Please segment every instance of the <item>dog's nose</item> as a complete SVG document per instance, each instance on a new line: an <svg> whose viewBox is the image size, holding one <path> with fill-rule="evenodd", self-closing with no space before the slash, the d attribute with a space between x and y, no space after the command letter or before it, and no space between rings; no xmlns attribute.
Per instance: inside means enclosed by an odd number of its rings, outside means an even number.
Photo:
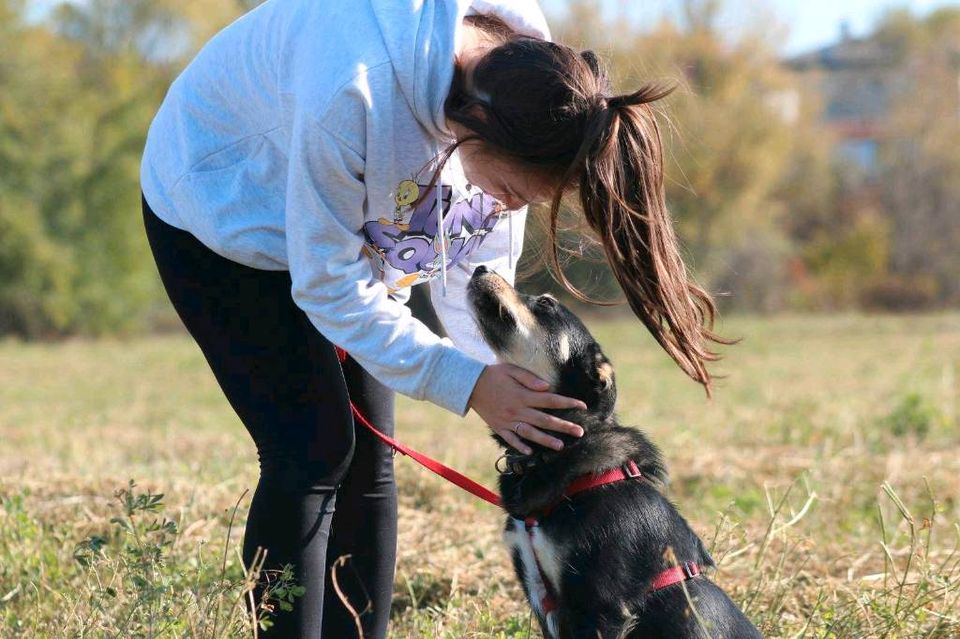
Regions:
<svg viewBox="0 0 960 639"><path fill-rule="evenodd" d="M483 265L479 265L481 266L477 266L473 274L474 277L480 276L487 273L488 271L487 267Z"/></svg>

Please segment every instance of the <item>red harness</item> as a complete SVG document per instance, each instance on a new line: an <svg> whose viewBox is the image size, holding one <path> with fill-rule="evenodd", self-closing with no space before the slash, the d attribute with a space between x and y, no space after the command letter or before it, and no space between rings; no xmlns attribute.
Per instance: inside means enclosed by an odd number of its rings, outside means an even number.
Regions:
<svg viewBox="0 0 960 639"><path fill-rule="evenodd" d="M453 469L409 447L381 432L368 420L351 400L350 405L354 417L375 436L396 451L410 457L431 471L479 498L495 506L502 507L499 495ZM561 498L551 504L540 513L540 518L546 517L561 503L579 493L608 484L629 479L644 478L637 464L632 460L622 466L597 475L589 474L578 477L566 487ZM698 576L701 572L700 566L693 562L685 562L662 571L654 577L648 590L650 593ZM534 559L546 592L541 602L544 614L555 611L557 607L554 588L545 575L534 551ZM534 529L539 526L539 518L529 515L523 520L533 549ZM345 362L348 355L345 350L335 347L341 363Z"/></svg>
<svg viewBox="0 0 960 639"><path fill-rule="evenodd" d="M547 517L564 501L579 493L608 484L631 479L642 479L643 475L635 462L631 460L622 466L605 472L599 475L589 474L578 477L566 487L561 498L544 509L539 516L529 516L524 519L525 528L533 550L534 531L539 525L539 519ZM700 566L694 562L685 562L664 570L655 576L646 592L651 593L701 575ZM545 615L555 610L557 606L555 590L543 570L534 551L534 559L542 581L545 587L545 593L541 601L541 606Z"/></svg>

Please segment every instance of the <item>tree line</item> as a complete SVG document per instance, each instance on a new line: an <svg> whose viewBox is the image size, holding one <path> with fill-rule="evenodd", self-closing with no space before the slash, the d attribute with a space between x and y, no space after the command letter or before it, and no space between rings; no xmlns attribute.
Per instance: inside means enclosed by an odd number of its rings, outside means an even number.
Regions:
<svg viewBox="0 0 960 639"><path fill-rule="evenodd" d="M903 12L887 15L874 32L896 51L904 82L887 124L890 134L882 147L880 177L866 183L836 159L831 134L817 119L814 99L790 122L779 115L772 98L798 85L763 33L746 33L732 42L716 27L717 0L687 0L683 18L640 30L628 20L604 19L596 1L575 0L555 23L560 40L596 49L607 58L618 85L626 90L654 78L675 82L679 88L662 106L667 155L668 197L689 261L701 282L721 294L727 307L751 311L928 308L960 304L960 144L960 109L956 95L960 36L960 10L940 10L921 20ZM170 82L201 44L225 24L258 2L247 0L96 0L59 6L48 15L36 17L25 0L0 0L0 269L0 334L40 337L137 331L154 326L169 314L143 234L139 213L138 167L148 125ZM576 259L567 265L572 278L600 297L615 297L615 286L601 264ZM590 255L595 250L576 229L568 235L569 253ZM539 253L535 224L529 240L528 262ZM536 287L556 287L550 280L534 275Z"/></svg>

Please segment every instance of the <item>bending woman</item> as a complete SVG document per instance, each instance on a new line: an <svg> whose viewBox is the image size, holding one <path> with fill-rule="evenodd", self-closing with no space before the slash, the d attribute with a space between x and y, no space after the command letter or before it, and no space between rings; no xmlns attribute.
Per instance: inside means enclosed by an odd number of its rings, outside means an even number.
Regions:
<svg viewBox="0 0 960 639"><path fill-rule="evenodd" d="M665 93L652 87L615 97L596 55L551 42L544 18L533 0L269 0L216 35L173 83L149 131L141 172L146 231L167 293L257 447L261 476L248 514L243 547L245 562L264 547L269 571L290 563L305 594L290 613L277 613L268 637L355 637L355 622L332 591L328 573L335 558L352 555L342 587L359 610L366 639L385 637L389 615L396 548L396 494L390 450L352 422L349 399L389 433L393 426L393 391L430 401L461 416L473 408L490 428L523 453L535 446L562 447L558 434L580 436L580 427L551 415L550 409L581 406L580 401L556 395L530 371L493 361L466 309L465 286L475 266L483 264L511 280L521 247L527 203L550 202L553 233L562 194L577 192L586 223L601 240L609 263L635 313L682 368L709 389L711 299L692 283L681 260L664 202L660 137L650 104ZM436 312L452 341L433 334L404 307L411 286L428 282ZM341 368L334 344L351 354ZM556 263L555 236L548 251Z"/></svg>

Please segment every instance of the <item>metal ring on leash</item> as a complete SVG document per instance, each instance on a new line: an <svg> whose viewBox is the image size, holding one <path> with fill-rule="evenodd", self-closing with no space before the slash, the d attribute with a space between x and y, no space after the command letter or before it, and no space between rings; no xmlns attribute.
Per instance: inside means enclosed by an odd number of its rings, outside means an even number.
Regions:
<svg viewBox="0 0 960 639"><path fill-rule="evenodd" d="M505 452L499 457L498 457L495 463L495 470L500 474L512 474L507 459L507 453Z"/></svg>

